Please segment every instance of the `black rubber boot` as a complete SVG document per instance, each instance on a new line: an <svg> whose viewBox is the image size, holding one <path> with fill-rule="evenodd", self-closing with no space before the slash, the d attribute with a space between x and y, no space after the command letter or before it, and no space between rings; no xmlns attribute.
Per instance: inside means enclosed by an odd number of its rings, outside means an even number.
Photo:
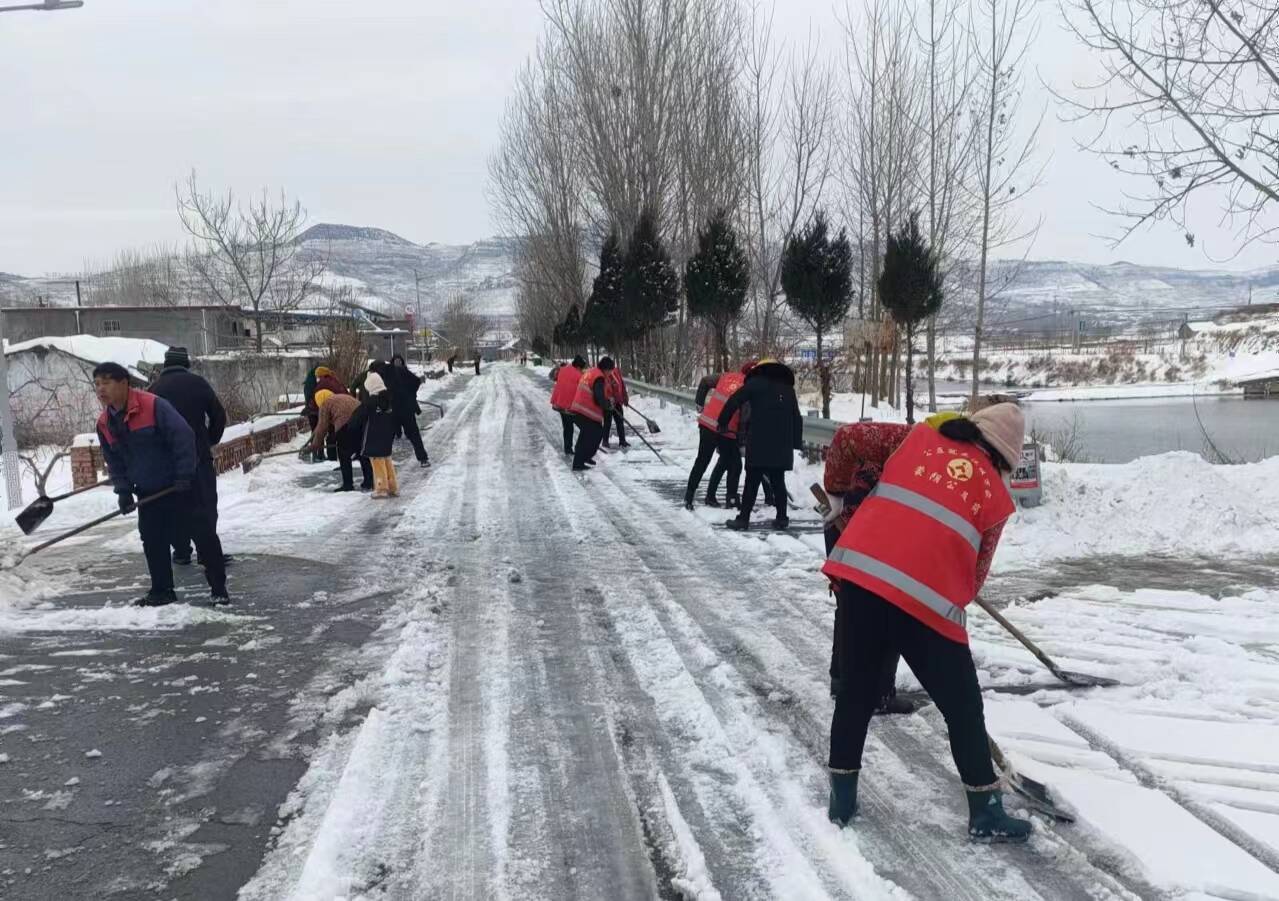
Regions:
<svg viewBox="0 0 1279 901"><path fill-rule="evenodd" d="M968 791L967 796L970 812L970 819L968 833L971 841L982 843L1021 843L1027 840L1032 831L1032 826L1029 821L1010 816L1003 809L1001 792L996 790Z"/></svg>
<svg viewBox="0 0 1279 901"><path fill-rule="evenodd" d="M712 495L708 495L704 500L705 505L709 507L715 508L719 508L720 505L716 498Z"/></svg>
<svg viewBox="0 0 1279 901"><path fill-rule="evenodd" d="M789 517L776 517L773 522L773 528L777 530L784 530L788 528L790 523Z"/></svg>
<svg viewBox="0 0 1279 901"><path fill-rule="evenodd" d="M230 605L232 601L226 588L222 587L221 589L216 589L211 592L210 604L214 606L221 606Z"/></svg>
<svg viewBox="0 0 1279 901"><path fill-rule="evenodd" d="M859 771L850 772L830 772L829 820L842 828L847 826L856 815L858 810L857 797Z"/></svg>
<svg viewBox="0 0 1279 901"><path fill-rule="evenodd" d="M875 715L911 715L923 705L907 698L901 698L895 694L881 700L875 711Z"/></svg>
<svg viewBox="0 0 1279 901"><path fill-rule="evenodd" d="M728 529L736 531L748 531L750 528L750 519L739 516L728 520L725 524Z"/></svg>
<svg viewBox="0 0 1279 901"><path fill-rule="evenodd" d="M192 558L189 554L181 556L175 553L172 558L175 565L188 566L192 564Z"/></svg>
<svg viewBox="0 0 1279 901"><path fill-rule="evenodd" d="M132 606L145 607L155 607L162 606L177 602L176 593L172 590L163 591L151 590L144 596L134 601Z"/></svg>

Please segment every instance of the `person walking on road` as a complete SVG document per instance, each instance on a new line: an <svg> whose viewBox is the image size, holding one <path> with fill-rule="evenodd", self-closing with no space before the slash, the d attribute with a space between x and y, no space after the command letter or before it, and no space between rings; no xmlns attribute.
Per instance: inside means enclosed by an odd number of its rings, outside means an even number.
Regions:
<svg viewBox="0 0 1279 901"><path fill-rule="evenodd" d="M614 361L606 356L600 359L596 367L589 370L579 379L570 409L579 430L572 466L573 471L583 471L590 465L595 465L594 458L603 439L605 418L612 405L606 386L608 374L614 367Z"/></svg>
<svg viewBox="0 0 1279 901"><path fill-rule="evenodd" d="M868 726L880 698L881 666L885 652L899 651L946 721L952 753L969 801L969 838L983 842L1020 842L1029 838L1031 823L1007 815L990 753L980 689L968 644L965 609L982 588L1005 523L1016 509L1006 480L1020 459L1024 432L1024 416L1015 404L1005 403L940 423L936 429L926 423L915 426L885 464L881 476L844 529L821 571L838 585L837 603L843 607L840 655L841 684L831 725L829 819L843 827L857 814L857 789Z"/></svg>
<svg viewBox="0 0 1279 901"><path fill-rule="evenodd" d="M365 381L365 389L369 396L355 416L363 425L360 455L369 460L374 479L373 498L397 497L399 493L396 469L391 456L393 447L396 420L392 410L391 396L380 373L370 372Z"/></svg>
<svg viewBox="0 0 1279 901"><path fill-rule="evenodd" d="M481 358L477 351L474 361L474 371L477 376L480 374Z"/></svg>
<svg viewBox="0 0 1279 901"><path fill-rule="evenodd" d="M559 413L562 425L564 454L573 455L574 415L571 411L576 395L578 385L586 368L586 360L579 355L574 357L571 363L559 366L553 376L554 386L551 394L550 403L553 409Z"/></svg>
<svg viewBox="0 0 1279 901"><path fill-rule="evenodd" d="M746 362L738 372L713 373L701 379L695 398L698 409L699 441L697 456L690 473L684 499L685 509L693 510L696 491L713 455L718 457L709 481L705 500L706 506L719 507L716 496L720 479L727 473L726 507L737 507L741 503L738 494L741 471L741 458L739 440L742 411L734 413L723 433L719 429L719 415L728 399L740 390L754 363Z"/></svg>
<svg viewBox="0 0 1279 901"><path fill-rule="evenodd" d="M96 395L103 407L97 423L97 435L122 514L138 510L138 524L151 581L151 589L135 603L141 606L159 606L176 601L170 550L173 535L188 535L203 561L213 604L230 604L222 546L198 495L192 489L197 467L196 440L191 428L171 403L151 393L131 388L128 371L118 364L108 362L97 365L92 373ZM134 497L147 498L169 488L171 492L139 506Z"/></svg>
<svg viewBox="0 0 1279 901"><path fill-rule="evenodd" d="M793 452L802 448L803 423L794 387L795 379L791 369L778 361L766 359L754 366L741 387L728 398L719 412L717 426L721 435L728 431L735 415L744 404L749 404L750 424L746 442L746 480L738 515L725 524L731 529L744 531L750 528L750 516L763 479L770 480L777 514L773 524L776 529L785 529L789 524L784 474L793 468Z"/></svg>
<svg viewBox="0 0 1279 901"><path fill-rule="evenodd" d="M367 458L359 453L362 441L361 424L355 417L362 405L352 395L339 395L326 390L316 392L316 399L320 412L317 428L313 432L311 446L313 451L323 446L329 435L334 435L342 484L334 491L345 492L354 491L352 458L358 456L362 474L361 492L371 490L373 486L372 468Z"/></svg>
<svg viewBox="0 0 1279 901"><path fill-rule="evenodd" d="M606 389L607 395L612 403L611 409L607 411L603 429L603 436L602 443L604 447L610 447L610 431L615 423L618 438L618 446L624 448L630 447L625 434L625 422L622 410L629 401L629 395L619 366L615 365L606 378Z"/></svg>
<svg viewBox="0 0 1279 901"><path fill-rule="evenodd" d="M412 446L419 465L423 467L430 467L429 455L424 446L417 420L421 410L417 400L417 395L422 379L409 369L403 356L396 354L392 358L390 367L382 373L384 381L390 376L387 386L391 394L392 409L397 425Z"/></svg>
<svg viewBox="0 0 1279 901"><path fill-rule="evenodd" d="M209 519L210 527L216 535L218 515L217 473L213 462L212 447L221 442L227 419L224 407L211 385L200 376L190 371L191 361L186 347L172 347L165 353L164 366L159 377L151 387L151 393L169 402L179 413L193 431L197 461L192 496L197 499L200 511ZM191 536L176 530L172 537L173 563L180 565L190 565L192 561ZM197 556L197 563L203 565L204 561Z"/></svg>

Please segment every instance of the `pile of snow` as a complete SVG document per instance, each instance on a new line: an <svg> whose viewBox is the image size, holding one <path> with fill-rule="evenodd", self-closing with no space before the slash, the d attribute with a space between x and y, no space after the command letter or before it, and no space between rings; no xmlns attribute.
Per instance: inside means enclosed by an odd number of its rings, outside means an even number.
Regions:
<svg viewBox="0 0 1279 901"><path fill-rule="evenodd" d="M1020 511L1006 528L996 564L1002 569L1031 565L1039 561L1105 554L1111 555L1190 554L1241 556L1273 553L1273 537L1279 529L1279 458L1235 466L1214 465L1189 452L1173 452L1121 464L1044 464L1042 471L1045 505Z"/></svg>
<svg viewBox="0 0 1279 901"><path fill-rule="evenodd" d="M138 368L139 363L162 364L168 345L149 339L114 337L97 337L89 335L72 335L74 336L40 337L17 343L4 342L6 356L35 349L57 350L95 365L106 362L114 362L126 368L134 377L141 379L145 378Z"/></svg>

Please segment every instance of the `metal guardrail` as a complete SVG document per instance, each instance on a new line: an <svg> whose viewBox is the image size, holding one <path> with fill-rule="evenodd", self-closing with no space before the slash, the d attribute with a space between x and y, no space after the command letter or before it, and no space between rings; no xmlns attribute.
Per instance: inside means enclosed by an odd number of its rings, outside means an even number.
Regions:
<svg viewBox="0 0 1279 901"><path fill-rule="evenodd" d="M803 439L805 444L816 447L829 447L836 431L843 423L813 416L804 416ZM656 396L666 401L688 409L696 409L695 393L628 379L628 385L636 391Z"/></svg>

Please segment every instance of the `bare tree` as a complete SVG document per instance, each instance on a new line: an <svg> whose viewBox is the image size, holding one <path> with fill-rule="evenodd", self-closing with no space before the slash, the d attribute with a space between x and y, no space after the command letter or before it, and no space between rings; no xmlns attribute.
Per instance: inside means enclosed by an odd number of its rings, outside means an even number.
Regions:
<svg viewBox="0 0 1279 901"><path fill-rule="evenodd" d="M989 277L990 252L1025 240L1035 234L1039 224L1023 229L1014 207L1038 180L1038 172L1028 174L1042 116L1019 139L1016 128L1021 97L1021 67L1033 38L1028 24L1033 12L1033 0L981 0L983 19L972 31L971 45L980 87L973 113L981 130L973 154L974 188L980 214L972 383L972 398L978 397L985 310L993 294Z"/></svg>
<svg viewBox="0 0 1279 901"><path fill-rule="evenodd" d="M887 0L869 0L859 19L850 6L846 11L846 72L850 115L844 139L843 185L851 207L857 211L860 236L869 265L861 278L865 293L863 316L877 325L876 339L866 343L866 373L873 407L884 397L896 398L899 349L896 331L878 298L878 282L888 231L918 205L921 194L920 180L923 108L925 82L915 56L909 22L902 7ZM887 343L878 337L884 328L893 336Z"/></svg>
<svg viewBox="0 0 1279 901"><path fill-rule="evenodd" d="M1235 226L1240 249L1255 240L1273 240L1276 228L1272 215L1279 192L1279 8L1264 0L1134 0L1118 4L1104 0L1072 0L1064 5L1065 19L1083 45L1100 61L1103 76L1094 83L1076 86L1083 96L1069 99L1078 118L1094 118L1099 124L1098 134L1084 145L1100 154L1115 170L1138 179L1143 187L1110 210L1124 222L1115 245L1142 225L1169 218L1181 228L1188 244L1194 246L1196 231L1187 214L1190 198L1207 192L1220 201L1227 221Z"/></svg>
<svg viewBox="0 0 1279 901"><path fill-rule="evenodd" d="M61 372L52 369L24 370L19 366L15 371L17 386L11 393L14 418L14 428L21 463L32 475L38 494L45 495L49 480L60 461L69 455L74 437L92 429L98 413L98 405L92 391L91 365L75 358L60 354L53 357L66 366Z"/></svg>
<svg viewBox="0 0 1279 901"><path fill-rule="evenodd" d="M126 250L119 252L107 267L86 266L80 280L83 286L83 301L87 306L128 305L170 307L187 304L193 300L193 293L180 249L161 245L140 250Z"/></svg>
<svg viewBox="0 0 1279 901"><path fill-rule="evenodd" d="M831 68L821 61L818 42L811 38L805 47L793 50L783 67L784 48L774 42L773 25L776 8L757 0L751 4L748 36L745 41L742 74L746 132L745 176L747 184L746 235L752 263L753 295L749 320L749 338L757 353L767 354L779 352L785 307L781 299L780 269L783 249L800 225L810 218L823 196L832 171L831 146L836 112Z"/></svg>
<svg viewBox="0 0 1279 901"><path fill-rule="evenodd" d="M241 205L230 190L222 195L201 191L194 170L184 185L174 186L181 223L196 242L185 261L201 286L222 304L248 307L254 326L255 350L262 353L264 324L271 314L295 310L312 291L325 266L324 262L300 258L298 239L307 216L299 202L289 203L282 193L276 202L265 192Z"/></svg>
<svg viewBox="0 0 1279 901"><path fill-rule="evenodd" d="M971 194L964 192L963 187L970 173L976 131L966 114L976 72L965 46L963 24L959 18L961 5L955 0L924 0L926 8L916 27L923 49L927 73L925 133L927 144L926 184L922 187L927 200L928 241L939 261L943 277L951 270L956 253L966 251L977 220ZM936 344L938 323L935 315L928 318L926 329L926 361L929 411L936 411ZM907 378L913 379L915 374L908 371Z"/></svg>
<svg viewBox="0 0 1279 901"><path fill-rule="evenodd" d="M478 342L491 327L488 317L472 312L472 299L464 293L459 292L452 295L445 303L438 319L438 330L460 355L477 349Z"/></svg>

